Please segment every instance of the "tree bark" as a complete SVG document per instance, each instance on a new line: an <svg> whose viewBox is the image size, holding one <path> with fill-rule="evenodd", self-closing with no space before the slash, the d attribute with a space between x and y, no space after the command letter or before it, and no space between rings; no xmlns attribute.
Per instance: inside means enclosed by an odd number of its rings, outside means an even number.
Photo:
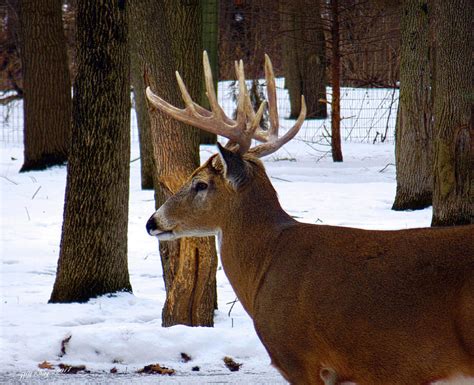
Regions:
<svg viewBox="0 0 474 385"><path fill-rule="evenodd" d="M326 67L325 44L320 6L319 1L303 0L280 3L281 26L283 39L282 46L283 51L282 56L286 86L288 90L290 99L290 118L295 119L299 116L301 108L301 95L304 95L307 106L307 118L327 118L327 104L319 100L326 100Z"/></svg>
<svg viewBox="0 0 474 385"><path fill-rule="evenodd" d="M301 86L298 69L297 51L294 46L296 41L295 26L295 15L291 3L286 1L280 1L280 9L282 44L282 62L285 80L285 88L288 90L290 103L290 118L296 118L301 110Z"/></svg>
<svg viewBox="0 0 474 385"><path fill-rule="evenodd" d="M124 1L112 2L104 0L85 0L79 2L77 11L78 67L74 90L72 147L68 165L64 218L57 274L50 302L82 302L96 296L119 291L131 291L127 262L127 240L130 148L130 106L129 59L127 39L127 17Z"/></svg>
<svg viewBox="0 0 474 385"><path fill-rule="evenodd" d="M400 84L400 94L396 128L396 144L395 149L397 177L397 186L395 200L392 207L393 210L411 210L422 209L431 205L432 201L433 179L433 152L432 147L433 127L431 81L432 75L430 57L430 29L429 25L430 11L427 0L404 0L402 8L401 27Z"/></svg>
<svg viewBox="0 0 474 385"><path fill-rule="evenodd" d="M45 169L51 166L64 164L67 159L70 141L71 129L71 87L65 38L62 20L62 2L58 0L21 0L20 5L20 56L22 60L24 124L24 162L20 172Z"/></svg>
<svg viewBox="0 0 474 385"><path fill-rule="evenodd" d="M342 162L343 158L341 146L340 121L341 121L340 108L340 88L341 64L340 41L339 14L339 5L338 0L330 0L330 6L332 19L331 24L331 81L332 91L331 114L331 145L332 157L334 162Z"/></svg>
<svg viewBox="0 0 474 385"><path fill-rule="evenodd" d="M201 11L199 5L184 5L170 0L158 1L149 0L140 2L132 1L131 23L140 26L139 32L140 42L138 54L142 56L143 62L148 63L147 72L151 88L167 101L176 106L182 106L182 101L174 74L175 69L180 72L194 100L199 101L203 85L202 70L202 49L200 23ZM216 301L216 285L215 276L217 265L217 259L214 238L187 238L176 241L159 243L167 298L162 314L163 327L178 324L194 326L213 326L213 313ZM176 121L154 109L149 113L155 165L155 202L157 207L179 189L199 164L199 131Z"/></svg>
<svg viewBox="0 0 474 385"><path fill-rule="evenodd" d="M218 60L219 53L218 46L218 40L219 30L218 13L219 11L218 0L202 0L202 23L203 49L207 51L214 81L215 90L218 92L218 79L219 81ZM200 131L200 144L215 144L217 141L217 135L201 130ZM206 94L205 87L202 86L201 96L200 101L202 106L209 109L208 101Z"/></svg>
<svg viewBox="0 0 474 385"><path fill-rule="evenodd" d="M474 46L473 26L474 14L474 3L469 0L459 0L447 1L435 0L436 80L436 90L434 102L435 127L434 156L434 181L432 226L462 225L474 222L473 150L474 136L474 130L471 118L474 75L472 68L472 54Z"/></svg>
<svg viewBox="0 0 474 385"><path fill-rule="evenodd" d="M153 175L155 168L153 161L153 151L151 135L150 120L148 114L148 107L145 92L145 63L142 58L138 53L140 43L141 45L139 31L140 27L139 23L130 23L129 33L130 39L131 79L133 90L139 139L141 174L141 188L144 190L150 190L154 188Z"/></svg>

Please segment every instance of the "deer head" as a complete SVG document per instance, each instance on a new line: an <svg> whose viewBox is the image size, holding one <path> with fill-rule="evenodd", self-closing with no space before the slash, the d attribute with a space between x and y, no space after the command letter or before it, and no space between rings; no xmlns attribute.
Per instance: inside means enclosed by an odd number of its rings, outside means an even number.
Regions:
<svg viewBox="0 0 474 385"><path fill-rule="evenodd" d="M274 202L278 205L275 192L265 173L263 165L258 158L268 155L276 151L296 135L305 119L306 107L303 95L301 113L295 124L283 136L279 137L279 123L276 99L276 89L273 69L269 57L265 54L265 70L267 86L270 128L266 130L261 129L260 123L265 107L265 101L260 105L257 112L253 110L245 80L243 62L235 63L236 74L239 82L239 91L236 120L229 118L218 104L207 53L204 52L203 61L206 89L211 111L207 110L193 102L180 75L176 72L177 79L185 105L184 109L176 108L153 93L149 87L145 89L148 99L153 106L182 122L225 137L229 139L225 147L218 144L218 154L213 155L205 164L196 170L182 188L163 205L147 222L147 230L149 234L157 236L159 240L170 240L186 236L206 236L218 233L232 214L244 209L248 210L251 198L255 199L255 191L264 196L269 195L268 203ZM252 139L262 143L251 147Z"/></svg>

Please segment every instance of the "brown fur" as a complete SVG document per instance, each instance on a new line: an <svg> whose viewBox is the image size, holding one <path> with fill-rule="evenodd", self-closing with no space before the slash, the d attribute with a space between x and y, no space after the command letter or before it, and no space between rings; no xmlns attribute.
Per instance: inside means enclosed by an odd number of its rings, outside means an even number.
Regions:
<svg viewBox="0 0 474 385"><path fill-rule="evenodd" d="M158 230L174 230L176 238L191 230L222 232L220 249L223 267L240 301L253 320L257 333L267 350L273 363L291 384L337 384L347 380L362 385L419 385L456 375L474 376L474 226L386 231L375 231L300 223L291 218L282 208L260 161L246 155L248 181L242 186L232 187L226 179L218 158L214 157L198 169L178 193L164 204L164 209L149 219ZM195 181L205 181L210 187L200 195L193 191Z"/></svg>

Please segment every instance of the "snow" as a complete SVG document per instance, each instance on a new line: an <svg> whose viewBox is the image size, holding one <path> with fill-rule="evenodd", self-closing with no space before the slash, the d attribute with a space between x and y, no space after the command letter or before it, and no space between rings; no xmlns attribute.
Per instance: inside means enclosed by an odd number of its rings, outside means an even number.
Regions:
<svg viewBox="0 0 474 385"><path fill-rule="evenodd" d="M129 268L133 294L119 294L93 299L84 304L48 304L55 276L60 242L66 175L66 167L58 167L42 172L18 173L22 163L22 146L4 142L0 145L1 243L1 293L0 383L132 383L175 383L190 384L217 383L280 384L286 383L270 365L269 357L257 337L250 319L238 302L231 310L235 295L221 268L217 271L218 301L214 328L161 327L161 311L165 297L161 266L156 240L146 234L145 223L154 210L153 192L140 190L140 162L131 162L129 222ZM284 208L301 221L375 229L393 229L430 226L431 209L409 212L395 212L390 209L395 193L394 147L391 143L380 144L343 143L344 163L333 163L329 157L323 157L305 142L308 133L303 131L298 137L277 153L265 160L266 167ZM38 364L46 360L53 364L85 365L92 373L65 377L59 370L38 369ZM175 369L177 373L170 378L134 374L139 369L154 362ZM243 364L239 372L229 372L222 360L226 355ZM213 146L201 146L201 158L204 162L215 150ZM138 144L132 141L132 159L139 157ZM181 361L181 352L192 356L192 361L185 363ZM61 354L62 341L70 337L65 348L66 354ZM194 366L199 366L200 372L191 371ZM108 374L115 367L119 374ZM282 119L283 126L290 123Z"/></svg>

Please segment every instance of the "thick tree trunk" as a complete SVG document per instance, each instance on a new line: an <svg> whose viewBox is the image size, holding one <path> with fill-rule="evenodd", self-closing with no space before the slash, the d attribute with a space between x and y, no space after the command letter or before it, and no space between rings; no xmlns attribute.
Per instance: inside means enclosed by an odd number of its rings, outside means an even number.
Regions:
<svg viewBox="0 0 474 385"><path fill-rule="evenodd" d="M200 23L200 7L196 5L183 5L170 0L157 2L151 0L138 2L132 0L131 22L140 26L140 43L138 53L148 65L147 72L151 88L166 100L175 105L181 106L182 102L174 74L175 69L180 72L194 100L199 101L202 89L202 51ZM217 265L217 259L214 238L200 238L198 239L186 239L170 242L160 242L160 251L167 296L162 315L163 326L171 326L177 324L196 326L213 326L213 313L216 301L216 285L215 276ZM155 197L156 207L161 206L167 198L177 191L199 164L199 131L193 128L180 123L157 111L150 111L151 134L155 161ZM156 20L165 21L158 24Z"/></svg>
<svg viewBox="0 0 474 385"><path fill-rule="evenodd" d="M474 222L473 152L474 132L471 122L471 115L474 75L472 68L472 54L474 47L473 25L474 15L474 3L470 0L457 0L449 1L435 0L436 78L436 89L434 103L435 126L434 157L434 181L432 226L459 225Z"/></svg>
<svg viewBox="0 0 474 385"><path fill-rule="evenodd" d="M22 65L24 108L24 161L21 171L26 171L44 169L51 166L63 164L67 159L70 141L71 129L71 87L65 38L62 20L62 2L58 0L20 0L20 53Z"/></svg>
<svg viewBox="0 0 474 385"><path fill-rule="evenodd" d="M331 81L332 91L331 114L331 145L332 157L334 162L342 162L343 158L341 146L340 121L341 121L340 106L340 84L341 68L340 39L339 16L339 7L338 0L331 0L331 15L332 19L331 24Z"/></svg>
<svg viewBox="0 0 474 385"><path fill-rule="evenodd" d="M395 200L392 207L393 210L411 210L422 209L432 204L433 176L432 150L433 130L431 80L429 10L427 0L404 0L403 5L401 23L400 86L400 94L396 128L396 145L395 149L397 177L397 186Z"/></svg>
<svg viewBox="0 0 474 385"><path fill-rule="evenodd" d="M120 291L131 291L127 263L127 240L130 148L130 108L129 59L127 39L127 19L124 1L112 2L104 0L83 0L78 3L77 18L78 51L77 56L78 71L74 87L72 145L68 165L65 211L57 275L50 302L81 302L100 295Z"/></svg>
<svg viewBox="0 0 474 385"><path fill-rule="evenodd" d="M286 87L289 93L290 101L290 118L297 118L301 109L301 95L304 95L307 106L307 118L327 118L327 104L319 100L326 100L326 66L325 45L320 6L319 1L303 0L297 0L290 2L280 2L280 8L282 35L282 46L283 52L282 57L285 74Z"/></svg>

